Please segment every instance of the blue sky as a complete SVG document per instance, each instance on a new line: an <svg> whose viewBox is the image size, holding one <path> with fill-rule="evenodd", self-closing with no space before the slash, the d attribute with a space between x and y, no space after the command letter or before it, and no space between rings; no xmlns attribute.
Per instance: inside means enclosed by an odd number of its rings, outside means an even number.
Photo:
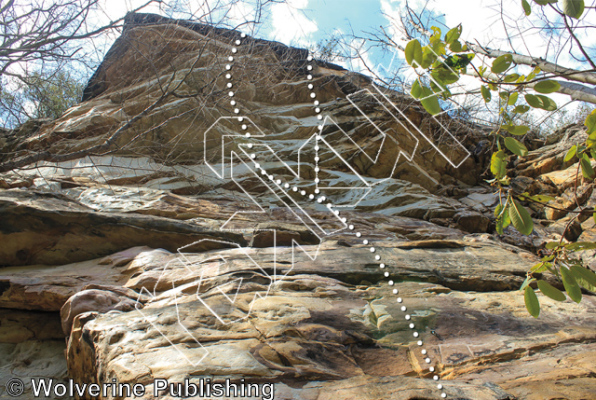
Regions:
<svg viewBox="0 0 596 400"><path fill-rule="evenodd" d="M317 42L336 36L342 37L347 44L345 48L367 48L372 42L360 42L352 39L350 34L366 36L366 32L378 31L382 25L391 38L404 47L406 43L399 28L399 20L406 0L287 0L281 3L270 3L262 12L262 23L257 26L243 25L246 20L254 19L256 0L163 0L142 10L165 15L171 10L165 5L175 5L174 18L191 18L233 27L242 25L242 30L251 35L305 48L313 48ZM541 57L571 68L584 68L569 53L569 43L558 52L552 52L556 46L548 45L547 31L532 29L532 23L541 12L545 12L548 19L554 21L560 17L546 7L539 7L534 1L529 0L533 12L529 18L524 15L520 0L408 0L409 6L418 11L425 9L435 17L434 24L440 26L444 31L461 23L463 27L462 38L498 49L511 50L536 57ZM404 63L403 54L394 48L389 54L374 50L363 53L362 60L356 59L350 63L339 60L331 60L351 70L371 75L364 67L364 63L380 75L393 60L391 72ZM100 0L98 10L88 22L98 25L123 17L127 11L137 8L149 0ZM118 36L118 32L112 31L93 43L97 50L95 58L90 57L91 66L99 62L111 44ZM580 30L576 33L590 54L596 54L596 36L588 30ZM586 6L592 8L579 23L592 26L596 25L596 0L585 0ZM412 81L413 76L411 70L403 72L406 81ZM478 89L478 82L469 77L470 85ZM507 32L516 34L507 38ZM506 18L500 17L502 9ZM582 55L575 51L575 57ZM220 20L225 13L225 21ZM203 18L208 14L212 18ZM473 62L481 62L478 58Z"/></svg>
<svg viewBox="0 0 596 400"><path fill-rule="evenodd" d="M257 26L243 25L241 29L251 35L305 48L312 48L317 42L341 34L349 47L358 48L370 46L370 41L360 42L352 39L348 34L362 35L366 32L379 31L381 25L393 40L403 46L407 43L399 26L400 16L404 14L405 0L287 0L282 3L269 4L262 12L262 23ZM442 28L443 32L460 24L464 25L461 38L497 49L514 50L520 53L543 58L571 68L585 68L570 56L568 42L556 52L553 38L547 38L548 31L536 29L533 25L541 14L552 22L560 17L548 7L540 7L533 1L529 1L532 7L532 14L529 18L524 15L520 0L408 0L408 4L416 11L425 10L435 17L434 24ZM255 0L164 0L165 4L175 2L183 13L174 16L179 18L198 17L216 8L225 13L227 26L238 26L255 15ZM395 68L404 63L403 53L395 49L388 53L373 51L365 52L361 61L357 59L348 64L339 60L332 60L351 70L369 74L364 67L364 62L379 75L394 60L391 71L395 73ZM145 0L104 0L106 14L113 18L123 15L127 11ZM579 30L577 35L589 52L596 55L596 35L591 34L589 30ZM478 90L478 82L473 77L462 77L462 93ZM596 25L596 11L584 12L584 20L579 22L584 25ZM145 11L164 14L164 7L152 6ZM411 70L406 70L404 79L411 82L414 76ZM585 0L587 8L596 6L596 0ZM562 104L568 101L568 97L561 95L557 103ZM210 13L216 16L208 22L219 22L217 13ZM478 66L482 60L478 57L473 61ZM485 62L490 66L491 59ZM575 56L582 56L576 51Z"/></svg>
<svg viewBox="0 0 596 400"><path fill-rule="evenodd" d="M242 27L246 32L263 38L276 40L286 44L309 48L320 40L331 37L336 32L361 34L366 31L378 30L380 26L384 26L396 41L401 40L401 35L395 28L399 23L399 17L403 12L404 0L286 0L285 2L269 4L263 11L262 24L254 27ZM551 21L559 17L555 14L548 11L548 7L540 7L531 0L533 14L528 18L524 16L520 0L408 0L409 5L416 10L426 9L431 11L438 19L435 23L443 27L454 27L461 23L464 27L462 36L469 40L477 40L481 43L497 48L508 46L506 29L510 32L523 32L523 34L513 38L513 46L522 53L539 57L546 55L547 48L542 32L530 29L531 23L540 12L546 11ZM226 13L228 26L234 26L252 18L255 11L254 3L258 0L165 0L164 3L175 4L184 12L175 16L182 18L192 15L196 18L205 14L209 10L218 9ZM104 0L104 12L112 18L118 17L147 0ZM580 33L580 39L596 53L596 35ZM573 67L573 60L564 53L558 61ZM164 14L164 5L153 5L146 10ZM584 21L596 26L596 12L586 13L593 21ZM586 5L596 5L596 0L586 0ZM505 20L500 18L501 8L506 16ZM218 22L217 16L210 21Z"/></svg>
<svg viewBox="0 0 596 400"><path fill-rule="evenodd" d="M319 0L315 1L293 0L290 4L277 6L272 10L270 19L261 26L259 34L284 43L301 47L311 47L315 44L335 36L344 38L351 34L362 36L387 24L388 20L383 14L381 0ZM369 51L367 55L374 65L387 65L391 62L393 54L382 53L378 51ZM357 65L343 63L338 60L337 62L352 70L359 69Z"/></svg>
<svg viewBox="0 0 596 400"><path fill-rule="evenodd" d="M386 23L381 13L381 5L379 0L370 0L366 1L358 0L319 0L317 1L309 1L307 6L303 11L304 15L317 23L318 29L311 37L316 41L323 39L330 36L338 30L349 32L351 28L357 33L368 30L372 27L377 27Z"/></svg>
<svg viewBox="0 0 596 400"><path fill-rule="evenodd" d="M357 31L363 30L369 28L372 23L380 21L380 1L376 0L363 1L361 0L321 0L309 2L308 8L304 12L309 18L316 19L320 27L319 34L331 33L335 28L346 29L351 25Z"/></svg>

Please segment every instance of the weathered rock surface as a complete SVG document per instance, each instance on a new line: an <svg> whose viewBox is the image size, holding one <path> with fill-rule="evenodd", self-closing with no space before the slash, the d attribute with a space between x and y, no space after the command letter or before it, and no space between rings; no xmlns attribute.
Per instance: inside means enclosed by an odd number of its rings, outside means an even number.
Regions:
<svg viewBox="0 0 596 400"><path fill-rule="evenodd" d="M596 320L595 299L590 298L580 305L543 300L543 320L528 318L522 298L502 291L504 286L518 287L524 270L532 261L532 255L513 253L501 246L472 241L468 243L430 242L407 242L406 248L380 248L384 259L393 267L392 276L399 282L391 286L381 282L380 270L367 268L367 248L355 247L342 251L325 247L314 262L298 261L291 272L268 290L271 279L240 262L245 255L236 250L218 251L218 255L226 256L228 267L210 268L211 273L198 275L205 269L196 268L194 278L176 271L189 269L186 263L167 262L169 271L148 270L126 284L133 289L148 288L154 297L140 301L139 310L122 313L82 314L75 319L68 347L69 370L81 381L116 379L121 382L140 382L149 386L155 377L181 381L187 376L232 377L287 384L295 380L316 381L363 377L432 376L424 359L428 356L437 361L440 374L447 378L468 381L478 387L444 389L452 399L472 389L464 398L499 398L532 392L543 382L552 383L551 379L588 379L594 373L593 356L582 343L594 342ZM483 376L514 361L520 363L519 372L528 378L522 381L515 373L509 381L506 372L483 382ZM241 275L246 277L238 294L234 285L227 286L227 296L237 294L232 305L220 290ZM386 381L393 392L414 389L400 381ZM192 255L190 267L203 265L201 259L214 260L212 254ZM410 398L441 398L437 394L420 392L416 388ZM462 288L465 284L486 292L453 291L449 285ZM481 386L489 381L512 390L490 390ZM313 391L304 387L291 393L309 399ZM419 277L433 267L441 269L441 276ZM337 390L351 392L348 380L335 383ZM425 334L424 346L418 346L413 331ZM557 360L557 371L543 365L544 359ZM253 258L272 259L255 248ZM337 266L345 265L344 258L353 260L349 271ZM397 289L403 303L397 303L392 289ZM576 356L586 361L580 365L571 362ZM400 258L409 260L407 266L400 267ZM539 399L543 391L527 397ZM570 322L569 313L579 316ZM441 266L435 264L440 252ZM445 281L440 284L422 282ZM416 329L408 328L414 322Z"/></svg>
<svg viewBox="0 0 596 400"><path fill-rule="evenodd" d="M196 224L191 224L181 221L156 217L150 218L140 215L133 215L98 212L60 195L22 191L5 191L0 198L0 206L5 217L1 219L0 240L3 244L0 250L0 257L3 265L58 264L84 260L110 254L137 245L148 245L152 244L172 250L185 245L205 239L219 239L243 243L243 238L238 234L207 229ZM212 245L216 246L215 242L211 241Z"/></svg>
<svg viewBox="0 0 596 400"><path fill-rule="evenodd" d="M248 37L233 31L143 14L129 16L124 30L89 83L83 102L55 121L31 121L18 132L2 132L0 162L42 151L61 157L0 173L0 384L19 376L31 398L31 377L46 377L62 383L68 377L79 383L119 382L143 385L150 400L155 378L198 383L204 378L274 385L275 399L593 399L596 392L596 296L586 291L582 303L556 302L540 294L541 317L529 317L519 288L546 242L571 235L590 242L596 237L595 221L582 215L574 225L566 223L583 208L596 206L593 184L574 177L575 166L562 162L569 147L585 137L581 129L569 128L554 144L534 145L527 158L511 160L512 190L550 196L557 209L532 204L535 232L525 237L509 227L502 236L494 233L494 208L500 199L493 189L482 184L490 152L479 128L444 117L432 118L404 94L376 90L369 79L324 62L307 62L307 51ZM234 53L233 86L242 121L238 121L227 96L226 65ZM80 158L68 154L100 145L117 131L111 147ZM317 119L308 85L313 84L324 118ZM582 258L595 269L594 251L583 251ZM168 82L177 92L157 102ZM562 287L554 276L543 275L553 286ZM158 398L181 398L172 392ZM236 39L244 43L232 54Z"/></svg>
<svg viewBox="0 0 596 400"><path fill-rule="evenodd" d="M6 309L0 309L0 354L1 358L0 365L0 398L5 399L15 398L7 394L6 389L7 381L11 378L18 378L24 382L26 389L26 394L33 398L31 391L31 379L43 377L53 379L59 382L65 382L67 378L67 368L64 353L65 346L64 335L60 327L59 314L34 311L18 311ZM52 399L59 397L48 397Z"/></svg>

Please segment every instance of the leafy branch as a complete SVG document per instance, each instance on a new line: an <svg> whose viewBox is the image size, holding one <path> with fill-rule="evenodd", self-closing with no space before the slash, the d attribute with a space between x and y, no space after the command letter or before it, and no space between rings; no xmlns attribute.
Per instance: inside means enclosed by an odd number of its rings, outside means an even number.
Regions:
<svg viewBox="0 0 596 400"><path fill-rule="evenodd" d="M486 181L498 191L500 201L494 212L497 233L501 235L510 224L523 235L529 235L535 230L531 214L517 199L545 205L544 198L527 194L519 195L509 188L510 179L507 175L507 160L511 154L521 157L528 155L528 149L517 137L526 135L531 128L527 125L518 123L519 117L533 109L553 112L558 109L557 103L549 95L555 93L569 94L574 100L580 100L596 104L596 90L584 84L596 84L595 70L582 71L570 69L542 59L505 51L491 49L480 45L461 40L462 25L450 29L444 36L438 27L425 28L410 15L410 23L424 38L425 46L416 38L411 39L403 49L407 63L413 68L417 76L411 87L411 93L431 115L436 115L442 112L441 102L449 99L452 95L449 86L458 82L463 75L474 75L481 81L480 93L486 105L495 99L498 103L498 122L491 134L497 147L491 157L490 170L494 178ZM547 244L544 258L528 271L526 279L521 287L528 312L535 317L539 317L540 307L535 287L544 295L558 301L564 301L568 297L579 303L582 298L581 287L587 290L596 291L596 274L585 267L581 259L573 256L575 252L596 249L596 243L585 242L563 243L564 234L578 215L585 214L587 210L582 209L567 225L560 241ZM584 143L572 146L564 158L564 162L577 161L577 166L575 191L577 200L577 180L580 172L587 182L594 181L596 174L592 166L592 160L596 160L596 109L587 116L584 122L587 138ZM566 28L592 68L594 64L575 34L569 19L580 19L585 9L584 0L560 0L561 9L555 8L556 0L533 0L540 7L549 6L562 16ZM549 272L561 280L565 293L541 278L544 272ZM478 55L492 60L491 65L484 64L477 67L471 63ZM533 10L527 0L521 0L522 7L527 17ZM533 68L526 76L517 72L519 65ZM589 211L596 222L596 209Z"/></svg>

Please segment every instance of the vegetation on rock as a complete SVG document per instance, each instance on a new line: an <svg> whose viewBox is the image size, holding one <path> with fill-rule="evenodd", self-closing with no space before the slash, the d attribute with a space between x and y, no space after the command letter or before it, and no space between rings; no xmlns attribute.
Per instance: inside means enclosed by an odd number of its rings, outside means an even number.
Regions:
<svg viewBox="0 0 596 400"><path fill-rule="evenodd" d="M585 57L583 61L589 69L583 70L570 69L544 59L529 56L512 51L497 50L467 41L460 40L463 27L460 25L443 34L440 28L433 26L428 29L420 24L420 19L414 20L410 11L410 21L422 38L412 38L403 49L407 63L419 74L411 89L412 96L420 100L424 108L433 115L442 113L441 100L448 100L452 95L448 87L458 82L462 76L473 75L481 81L480 92L486 104L497 99L498 123L490 135L494 144L490 167L494 179L486 180L498 190L500 202L495 209L496 230L500 235L511 223L521 234L530 235L533 231L531 212L519 202L533 202L550 207L557 207L546 203L553 199L543 196L531 196L528 192L521 193L510 187L511 180L507 173L507 165L510 154L520 157L528 155L528 148L515 137L526 135L531 128L517 118L535 108L554 113L558 108L556 101L547 95L554 93L568 94L573 100L596 104L596 92L592 86L596 82L595 61L575 35L573 20L578 20L586 13L594 14L596 10L585 10L584 0L556 0L542 1L534 0L534 7L550 7L561 17L560 28L565 30ZM537 287L543 295L559 301L566 301L566 295L540 278L546 270L560 278L569 297L579 303L582 297L580 286L593 292L596 287L596 274L584 266L581 258L574 257L573 252L596 249L596 243L590 242L563 243L564 232L560 241L547 244L545 254L541 261L530 270L522 287L528 312L536 318L540 312L540 305L532 287ZM586 116L584 123L587 137L585 142L572 146L565 156L564 162L577 161L577 175L581 174L586 182L593 182L596 176L592 163L596 158L596 108ZM588 213L596 220L596 208L579 207L566 226L565 232L577 218ZM532 13L532 6L525 0L521 1L526 17ZM479 57L484 59L480 66L471 62ZM523 74L518 67L530 67L529 73Z"/></svg>

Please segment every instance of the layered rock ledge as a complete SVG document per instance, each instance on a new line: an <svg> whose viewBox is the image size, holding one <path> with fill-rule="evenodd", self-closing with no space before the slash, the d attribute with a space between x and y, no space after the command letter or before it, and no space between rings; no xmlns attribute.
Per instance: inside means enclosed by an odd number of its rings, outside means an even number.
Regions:
<svg viewBox="0 0 596 400"><path fill-rule="evenodd" d="M31 377L86 383L118 382L143 385L150 400L156 377L178 382L206 379L275 384L275 399L443 399L505 400L510 399L592 399L596 390L596 296L586 291L582 303L556 302L542 296L540 319L529 317L519 288L546 242L566 239L565 219L579 204L596 205L593 183L574 181L573 166L564 164L564 153L584 133L577 126L562 130L556 144L536 145L527 157L509 160L512 186L525 193L550 195L560 212L534 207L535 232L525 238L509 227L502 236L495 233L493 210L500 198L483 180L489 157L484 128L444 116L433 118L408 96L378 87L369 79L329 63L307 60L308 52L223 29L146 14L130 14L124 30L89 83L83 101L56 120L32 122L0 138L0 163L40 154L37 162L0 172L0 385L13 376L24 380L27 396L31 397ZM234 98L243 107L237 115L227 96L226 66L232 53ZM296 192L274 189L259 175L254 160L276 180L300 188ZM596 230L590 218L572 230L579 240L593 240ZM317 119L308 85L312 83L326 119ZM326 201L304 201L320 187ZM338 216L326 206L327 201L344 205ZM595 268L594 251L582 253L589 266ZM323 139L317 154L311 148L318 131ZM552 276L544 277L555 286L561 284ZM242 123L254 135L245 137ZM159 398L178 398L172 392Z"/></svg>

